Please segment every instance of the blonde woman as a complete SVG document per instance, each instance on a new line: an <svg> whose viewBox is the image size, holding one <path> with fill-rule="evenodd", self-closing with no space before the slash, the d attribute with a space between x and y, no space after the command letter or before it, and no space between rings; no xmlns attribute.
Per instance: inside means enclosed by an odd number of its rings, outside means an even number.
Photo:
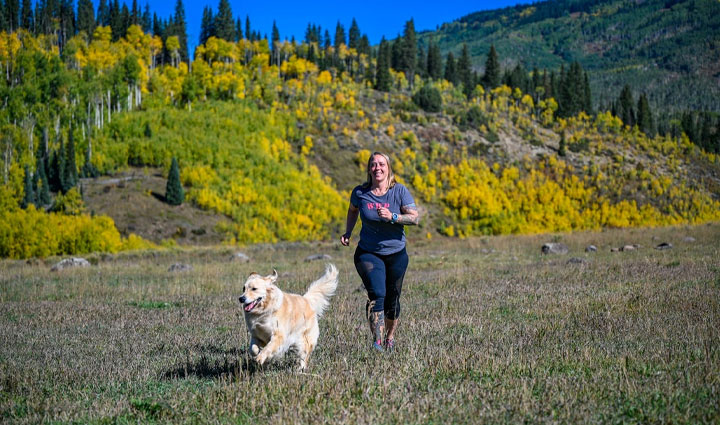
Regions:
<svg viewBox="0 0 720 425"><path fill-rule="evenodd" d="M351 234L359 215L362 222L359 242L354 255L355 265L367 291L368 299L366 306L367 317L373 339L373 348L379 351L392 351L395 347L394 338L400 316L400 296L404 277L409 261L406 249L405 225L418 225L419 216L413 197L405 186L396 182L388 155L375 151L369 158L367 166L367 181L353 189L347 214L346 231L341 238L342 245L349 246Z"/></svg>

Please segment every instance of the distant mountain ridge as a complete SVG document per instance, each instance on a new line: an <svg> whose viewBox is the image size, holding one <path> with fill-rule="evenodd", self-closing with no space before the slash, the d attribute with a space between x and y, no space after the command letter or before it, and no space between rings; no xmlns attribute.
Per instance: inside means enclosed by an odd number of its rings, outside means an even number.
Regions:
<svg viewBox="0 0 720 425"><path fill-rule="evenodd" d="M646 92L652 106L666 111L697 110L720 112L720 2L716 0L633 0L556 0L473 13L441 26L437 31L428 31L417 34L420 44L426 51L430 42L438 45L444 55L451 51L457 57L464 43L468 45L474 68L482 73L487 53L491 45L495 46L504 69L520 64L527 70L556 69L577 60L589 73L595 106L604 109L616 98L626 83L637 93Z"/></svg>

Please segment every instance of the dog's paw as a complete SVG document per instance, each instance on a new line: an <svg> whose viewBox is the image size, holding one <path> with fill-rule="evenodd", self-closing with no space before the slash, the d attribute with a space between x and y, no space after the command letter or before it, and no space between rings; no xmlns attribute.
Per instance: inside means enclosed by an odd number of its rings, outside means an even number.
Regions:
<svg viewBox="0 0 720 425"><path fill-rule="evenodd" d="M260 351L260 349L257 344L252 344L250 348L251 351L253 355L257 356Z"/></svg>
<svg viewBox="0 0 720 425"><path fill-rule="evenodd" d="M267 360L268 358L267 352L261 351L255 358L255 360L258 364L262 366Z"/></svg>

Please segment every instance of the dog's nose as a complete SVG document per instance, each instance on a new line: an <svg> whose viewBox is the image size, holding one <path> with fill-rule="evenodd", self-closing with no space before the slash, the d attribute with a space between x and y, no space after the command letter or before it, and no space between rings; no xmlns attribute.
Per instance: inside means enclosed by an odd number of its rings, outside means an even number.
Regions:
<svg viewBox="0 0 720 425"><path fill-rule="evenodd" d="M240 298L239 296L239 301L241 304L245 304L245 298L246 297L242 296Z"/></svg>

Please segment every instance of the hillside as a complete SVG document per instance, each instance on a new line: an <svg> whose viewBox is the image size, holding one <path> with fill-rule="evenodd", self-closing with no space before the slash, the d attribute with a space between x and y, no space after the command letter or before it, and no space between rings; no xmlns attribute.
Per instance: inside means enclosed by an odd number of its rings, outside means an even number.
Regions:
<svg viewBox="0 0 720 425"><path fill-rule="evenodd" d="M441 235L461 237L494 234L563 232L591 229L702 223L720 219L720 157L701 150L684 135L647 135L605 111L591 117L582 112L568 118L557 117L558 103L552 98L538 98L506 86L488 87L477 85L468 96L450 82L415 79L411 87L404 73L386 68L387 91L375 90L370 70L383 71L374 59L351 49L327 50L316 60L328 70L305 58L312 45L277 44L277 52L287 52L286 61L271 62L267 40L231 42L213 38L199 48L191 68L182 62L154 66L150 36L133 26L127 37L112 43L107 28L99 27L92 41L73 37L73 53L58 54L50 39L22 34L0 35L14 49L8 69L12 77L1 92L14 100L0 113L5 125L3 183L0 187L0 256L23 257L143 248L175 237L181 243L213 243L219 240L235 244L334 240L343 229L349 189L364 180L364 165L373 149L389 152L396 175L413 193L424 214L420 228L407 229L413 239ZM179 161L186 205L174 208L161 203L163 181L173 157ZM126 188L99 189L110 176L150 173ZM49 200L40 196L48 187L54 193Z"/></svg>
<svg viewBox="0 0 720 425"><path fill-rule="evenodd" d="M438 44L443 53L452 52L458 57L464 42L468 45L474 68L482 73L490 46L495 45L503 67L509 69L520 63L526 70L539 69L558 70L562 64L578 61L590 74L590 80L595 106L604 108L617 98L623 86L628 83L636 93L646 93L652 106L666 112L681 110L702 110L720 112L720 2L713 0L646 0L642 1L610 0L579 1L575 0L556 0L474 13L442 25L438 30L418 34L419 43L427 50L428 43Z"/></svg>

